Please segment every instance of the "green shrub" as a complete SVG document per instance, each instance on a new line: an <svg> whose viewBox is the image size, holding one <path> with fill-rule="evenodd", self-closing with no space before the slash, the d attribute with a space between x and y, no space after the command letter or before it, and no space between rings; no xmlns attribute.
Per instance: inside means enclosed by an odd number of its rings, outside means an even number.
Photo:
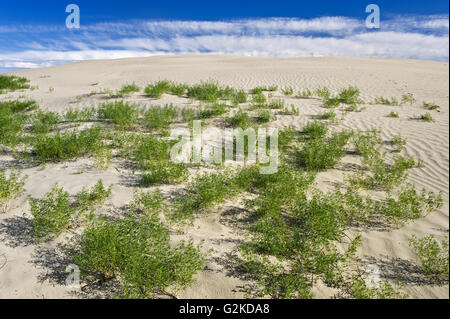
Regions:
<svg viewBox="0 0 450 319"><path fill-rule="evenodd" d="M171 83L169 88L169 92L172 94L177 96L180 97L184 96L189 86L186 84Z"/></svg>
<svg viewBox="0 0 450 319"><path fill-rule="evenodd" d="M336 113L333 111L328 111L319 114L319 118L323 120L328 120L332 121L332 122L336 120Z"/></svg>
<svg viewBox="0 0 450 319"><path fill-rule="evenodd" d="M126 85L125 85L121 87L122 88L118 91L118 95L121 97L128 96L132 94L132 93L136 93L140 91L140 87L138 86L134 83Z"/></svg>
<svg viewBox="0 0 450 319"><path fill-rule="evenodd" d="M4 92L11 91L21 90L30 88L29 81L29 80L23 77L0 75L0 94L3 94Z"/></svg>
<svg viewBox="0 0 450 319"><path fill-rule="evenodd" d="M330 98L331 94L328 88L326 87L321 87L317 89L316 90L316 95L324 100L328 100Z"/></svg>
<svg viewBox="0 0 450 319"><path fill-rule="evenodd" d="M226 104L222 103L215 102L213 104L203 108L199 111L196 117L198 119L207 119L225 114L228 110L228 106Z"/></svg>
<svg viewBox="0 0 450 319"><path fill-rule="evenodd" d="M382 97L378 97L376 98L375 99L375 104L384 105L396 106L400 105L398 101L395 97L391 97L391 99Z"/></svg>
<svg viewBox="0 0 450 319"><path fill-rule="evenodd" d="M102 139L101 129L98 125L78 132L75 130L62 133L58 132L53 135L38 135L33 143L33 151L37 158L42 162L57 162L75 159L83 156L95 154L97 150L104 147Z"/></svg>
<svg viewBox="0 0 450 319"><path fill-rule="evenodd" d="M413 234L409 239L410 246L413 247L423 268L424 273L428 276L435 277L435 278L448 281L449 277L449 244L448 239L443 241L440 243L436 240L434 236L432 235L419 239Z"/></svg>
<svg viewBox="0 0 450 319"><path fill-rule="evenodd" d="M247 95L243 89L235 91L232 100L233 104L237 105L238 104L246 103L248 98Z"/></svg>
<svg viewBox="0 0 450 319"><path fill-rule="evenodd" d="M36 134L46 134L54 130L61 121L61 118L59 114L55 112L46 112L40 111L35 114L34 114L32 122L32 132Z"/></svg>
<svg viewBox="0 0 450 319"><path fill-rule="evenodd" d="M87 107L79 110L74 110L73 108L69 108L63 115L63 117L66 121L71 122L87 122L93 120L97 112L96 112L95 108L91 107Z"/></svg>
<svg viewBox="0 0 450 319"><path fill-rule="evenodd" d="M252 101L254 109L255 108L261 108L265 107L265 104L267 100L266 95L265 97L264 93L260 92L261 93L254 94L252 97Z"/></svg>
<svg viewBox="0 0 450 319"><path fill-rule="evenodd" d="M338 98L340 102L346 104L350 105L354 105L363 103L359 96L360 96L360 91L357 87L351 86L350 87L343 89L339 92Z"/></svg>
<svg viewBox="0 0 450 319"><path fill-rule="evenodd" d="M138 123L138 116L139 114L137 109L135 106L123 101L115 101L117 102L105 103L101 105L98 110L98 117L101 119L106 119L119 126L120 130L126 130L133 129Z"/></svg>
<svg viewBox="0 0 450 319"><path fill-rule="evenodd" d="M23 141L23 136L25 132L24 127L28 120L28 115L20 113L13 113L10 108L0 108L0 145L15 147Z"/></svg>
<svg viewBox="0 0 450 319"><path fill-rule="evenodd" d="M297 98L306 99L307 99L312 97L312 93L310 89L306 88L308 89L304 89L303 91L299 91L297 95L296 96Z"/></svg>
<svg viewBox="0 0 450 319"><path fill-rule="evenodd" d="M172 85L169 81L165 80L161 81L159 81L153 84L148 85L145 89L144 91L148 96L154 98L159 99L161 98L163 94L169 93L170 90Z"/></svg>
<svg viewBox="0 0 450 319"><path fill-rule="evenodd" d="M215 102L220 99L230 99L233 92L230 88L224 88L220 87L218 83L211 81L206 82L202 82L198 84L192 86L188 88L187 94L189 98L198 99L196 100L210 102Z"/></svg>
<svg viewBox="0 0 450 319"><path fill-rule="evenodd" d="M133 200L130 206L130 212L136 216L139 217L145 216L147 218L158 220L160 213L167 207L164 203L161 191L157 190L152 192L144 192L136 191L134 194Z"/></svg>
<svg viewBox="0 0 450 319"><path fill-rule="evenodd" d="M440 109L440 106L433 102L434 103L423 102L423 105L425 109L430 110L436 110Z"/></svg>
<svg viewBox="0 0 450 319"><path fill-rule="evenodd" d="M83 232L80 251L74 257L74 261L81 269L84 275L98 277L105 279L114 278L119 278L122 284L122 293L124 298L152 298L156 294L165 294L167 288L185 288L193 282L193 275L202 268L206 257L200 252L201 246L195 246L192 241L182 242L175 246L170 245L170 232L160 223L154 220L145 218L137 220L128 217L117 221L100 221L92 225Z"/></svg>
<svg viewBox="0 0 450 319"><path fill-rule="evenodd" d="M315 122L308 122L306 126L303 129L303 133L307 135L312 139L320 139L324 137L328 132L328 124L317 121L313 121Z"/></svg>
<svg viewBox="0 0 450 319"><path fill-rule="evenodd" d="M395 147L395 151L397 152L401 152L406 144L407 144L407 140L403 138L400 136L394 136L392 139L392 143Z"/></svg>
<svg viewBox="0 0 450 319"><path fill-rule="evenodd" d="M427 112L427 113L424 114L419 116L418 117L419 120L422 120L426 122L435 122L435 121L431 114Z"/></svg>
<svg viewBox="0 0 450 319"><path fill-rule="evenodd" d="M79 218L85 218L91 221L93 217L96 210L104 204L111 194L112 186L105 188L101 179L96 184L91 190L84 188L83 187L82 191L75 196L75 201L74 205L77 212Z"/></svg>
<svg viewBox="0 0 450 319"><path fill-rule="evenodd" d="M432 192L427 192L424 188L420 193L411 185L405 185L399 192L396 200L391 194L384 200L375 202L374 207L375 214L376 214L389 222L397 225L408 221L418 219L425 216L438 208L442 207L443 203L442 193L436 195Z"/></svg>
<svg viewBox="0 0 450 319"><path fill-rule="evenodd" d="M298 158L300 165L304 166L309 170L313 170L313 171L335 167L347 152L345 148L351 136L351 132L343 131L339 133L333 133L331 137L326 138L312 138L306 142L298 153Z"/></svg>
<svg viewBox="0 0 450 319"><path fill-rule="evenodd" d="M6 101L0 102L0 109L9 109L11 113L26 112L28 112L40 108L35 100L29 100L23 101L17 100L13 100L11 101Z"/></svg>
<svg viewBox="0 0 450 319"><path fill-rule="evenodd" d="M178 110L172 105L167 105L163 107L160 106L152 107L146 111L144 115L146 126L151 130L156 130L167 129L174 121L178 115Z"/></svg>
<svg viewBox="0 0 450 319"><path fill-rule="evenodd" d="M286 107L278 113L281 115L296 115L296 116L300 115L300 111L293 105L295 104L291 104L289 109Z"/></svg>
<svg viewBox="0 0 450 319"><path fill-rule="evenodd" d="M399 114L396 112L390 112L389 117L395 118L399 118Z"/></svg>
<svg viewBox="0 0 450 319"><path fill-rule="evenodd" d="M407 94L402 95L402 99L401 104L405 104L408 103L412 105L416 100L415 99L413 95L414 94L409 93Z"/></svg>
<svg viewBox="0 0 450 319"><path fill-rule="evenodd" d="M57 185L41 199L29 198L30 210L33 217L31 224L32 226L32 235L38 239L44 241L57 236L70 226L70 219L74 209L70 206L69 197L70 195Z"/></svg>
<svg viewBox="0 0 450 319"><path fill-rule="evenodd" d="M272 99L268 102L267 106L268 108L273 109L283 109L285 105L285 103L283 99Z"/></svg>
<svg viewBox="0 0 450 319"><path fill-rule="evenodd" d="M351 281L350 286L348 290L348 294L351 299L404 299L408 298L408 295L402 292L391 284L387 282L379 282L378 286L371 286L366 283L367 280L355 275Z"/></svg>
<svg viewBox="0 0 450 319"><path fill-rule="evenodd" d="M224 173L213 173L209 174L205 173L197 176L191 181L187 187L187 196L179 196L176 202L176 208L173 217L174 220L183 220L191 218L195 212L208 209L215 205L222 203L226 199L231 197L236 194L236 188L234 176Z"/></svg>
<svg viewBox="0 0 450 319"><path fill-rule="evenodd" d="M244 129L245 129L251 126L251 121L248 115L245 111L241 110L240 110L231 117L227 119L228 124L232 127L236 128L238 127Z"/></svg>
<svg viewBox="0 0 450 319"><path fill-rule="evenodd" d="M264 110L260 110L257 112L256 121L259 123L266 123L270 122L270 121L272 117L271 112L268 110L266 110L262 109Z"/></svg>
<svg viewBox="0 0 450 319"><path fill-rule="evenodd" d="M283 89L282 88L282 93L286 96L292 96L294 93L294 91L292 87L287 87Z"/></svg>
<svg viewBox="0 0 450 319"><path fill-rule="evenodd" d="M28 176L21 176L21 172L18 170L14 170L10 172L9 177L7 177L5 169L0 169L0 203L3 207L3 212L6 213L10 201L19 198L24 192L24 183L27 177Z"/></svg>
<svg viewBox="0 0 450 319"><path fill-rule="evenodd" d="M165 162L154 162L147 165L146 170L142 176L142 186L147 187L157 184L175 184L180 183L186 180L187 178L188 171L185 165L181 163Z"/></svg>

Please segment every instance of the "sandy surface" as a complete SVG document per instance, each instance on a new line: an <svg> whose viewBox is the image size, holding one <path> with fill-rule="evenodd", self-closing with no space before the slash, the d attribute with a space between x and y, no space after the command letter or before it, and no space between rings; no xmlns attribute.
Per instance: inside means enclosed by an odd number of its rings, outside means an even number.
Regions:
<svg viewBox="0 0 450 319"><path fill-rule="evenodd" d="M320 86L327 86L334 91L352 85L359 86L364 100L371 101L377 96L401 98L404 93L413 93L417 101L414 105L396 106L365 105L367 109L359 113L350 113L337 127L364 130L374 127L381 129L383 139L388 140L399 134L409 140L404 153L422 159L427 167L411 169L409 181L418 187L444 193L444 207L426 217L395 230L371 231L363 233L363 245L359 256L380 266L382 277L403 279L406 283L405 291L413 298L449 298L449 285L432 285L420 276L414 251L408 246L408 237L413 234L421 237L432 233L440 239L448 237L449 221L449 67L448 63L406 60L328 58L271 59L228 56L168 56L162 57L84 62L51 68L28 70L14 73L30 79L32 85L38 85L38 90L3 94L0 98L6 99L24 96L37 100L43 109L62 111L70 106L75 108L104 102L98 96L86 97L92 90L117 89L127 83L135 82L142 87L155 80L166 79L192 83L213 78L223 84L248 89L261 85L291 86L297 91L304 88L314 89ZM37 245L30 240L24 216L30 213L25 194L6 214L0 214L0 298L66 298L103 296L99 293L67 288L63 286L67 261L59 250L72 234L66 234L47 244ZM196 275L197 283L184 292L178 293L178 297L197 298L242 298L245 281L234 275L227 265L227 255L234 251L244 237L245 212L239 210L239 203L228 202L213 212L196 219L195 225L186 231L197 240L205 239L205 249L214 249L204 271ZM111 211L124 206L131 200L133 191L129 178L114 161L106 172L97 171L88 158L80 161L23 169L29 177L26 183L26 194L39 198L57 183L73 195L84 187L92 187L100 177L106 185L113 184L113 194L104 209ZM323 110L319 99L306 100L287 98L286 102L300 107L301 116L279 116L274 125L280 127L291 125L300 128ZM345 158L338 168L320 173L317 180L321 189L332 189L334 181L341 181L347 163L352 163L352 158ZM187 100L166 96L156 102L140 94L135 94L127 100L144 105L172 103L181 107L187 105ZM421 101L435 102L441 106L440 112L430 111L437 122L427 123L409 119L413 116L426 113ZM8 156L0 156L0 167L10 168L16 162ZM332 297L333 292L319 287L314 290L318 298ZM386 117L392 111L399 112L400 119ZM164 187L162 192L169 192L172 187Z"/></svg>

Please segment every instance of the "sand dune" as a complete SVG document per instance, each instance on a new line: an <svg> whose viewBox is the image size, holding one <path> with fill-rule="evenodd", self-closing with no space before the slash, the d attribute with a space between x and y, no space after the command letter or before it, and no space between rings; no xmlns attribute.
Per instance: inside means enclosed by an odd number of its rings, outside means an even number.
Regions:
<svg viewBox="0 0 450 319"><path fill-rule="evenodd" d="M192 84L202 80L213 79L223 84L248 90L260 85L292 86L295 91L306 88L314 89L320 86L327 86L334 91L352 85L359 86L363 100L372 101L376 96L398 97L411 92L417 100L415 104L396 107L365 104L365 111L348 114L338 127L364 130L376 127L381 130L383 138L387 140L398 134L409 140L404 153L422 159L427 167L420 169L412 169L408 180L418 187L444 193L444 207L426 217L395 230L381 231L372 230L363 233L363 245L359 255L367 260L375 260L385 277L405 279L405 290L412 298L449 298L449 285L437 286L417 279L416 258L408 243L408 237L413 234L421 237L432 233L440 239L448 237L449 220L449 63L407 60L339 58L310 58L278 59L225 56L193 55L114 60L89 61L56 67L20 71L13 74L28 77L38 90L4 94L1 99L16 98L23 95L39 102L41 108L60 112L69 107L74 108L102 103L98 96L87 96L92 90L117 89L124 84L134 82L142 87L156 80L165 79ZM0 298L66 298L103 296L101 292L90 293L67 288L58 281L58 274L63 274L67 262L58 257L58 245L66 242L70 234L62 235L58 240L45 244L36 245L26 238L27 225L22 216L30 211L24 195L7 214L0 214ZM231 273L227 267L227 254L234 251L245 234L241 221L245 221L245 214L235 202L225 203L217 212L197 218L194 225L183 235L173 234L174 239L192 236L196 241L205 239L205 248L214 250L204 271L196 276L198 282L177 296L188 298L242 298L245 281ZM99 172L84 160L24 169L29 177L25 185L26 193L34 197L40 197L57 183L72 195L102 178L106 185L113 184L113 194L106 206L106 210L122 206L130 201L134 189L125 183L124 173L115 169L116 162L105 172ZM286 103L300 106L300 116L280 116L273 124L278 127L293 125L300 128L322 110L320 101L286 98ZM319 189L332 189L332 183L342 179L342 168L352 160L346 157L338 167L318 174ZM172 103L184 108L188 101L165 95L161 100L155 101L137 93L128 99L141 105ZM411 120L412 116L425 113L421 101L435 102L442 107L439 112L433 111L434 124ZM317 287L315 291L317 298L331 298L334 292L327 288ZM9 168L15 163L12 157L0 154L0 166ZM386 117L392 111L399 112L400 119ZM162 192L168 192L172 187L162 187Z"/></svg>

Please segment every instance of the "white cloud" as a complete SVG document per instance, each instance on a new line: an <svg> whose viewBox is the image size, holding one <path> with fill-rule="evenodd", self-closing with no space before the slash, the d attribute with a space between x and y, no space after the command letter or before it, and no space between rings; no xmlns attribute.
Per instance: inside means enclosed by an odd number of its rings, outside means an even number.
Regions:
<svg viewBox="0 0 450 319"><path fill-rule="evenodd" d="M383 21L381 30L369 30L365 28L363 19L359 20L343 17L326 17L311 19L276 18L260 19L249 19L225 21L137 21L126 23L106 23L84 26L78 33L52 26L26 26L0 27L0 68L21 68L38 67L92 59L110 59L180 53L204 53L231 54L251 56L287 57L330 56L409 58L448 61L449 29L448 16L402 16Z"/></svg>

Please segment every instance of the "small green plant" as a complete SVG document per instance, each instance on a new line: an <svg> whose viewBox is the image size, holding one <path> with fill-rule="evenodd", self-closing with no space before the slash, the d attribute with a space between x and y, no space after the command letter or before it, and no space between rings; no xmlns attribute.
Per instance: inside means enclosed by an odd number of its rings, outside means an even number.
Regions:
<svg viewBox="0 0 450 319"><path fill-rule="evenodd" d="M330 120L331 122L335 122L336 120L336 113L333 111L328 111L319 114L319 118L323 120Z"/></svg>
<svg viewBox="0 0 450 319"><path fill-rule="evenodd" d="M197 115L197 119L206 119L219 116L225 114L228 110L227 104L215 102L213 104L208 106L201 109Z"/></svg>
<svg viewBox="0 0 450 319"><path fill-rule="evenodd" d="M180 97L184 96L189 86L187 84L181 83L170 83L169 92L170 93L179 97Z"/></svg>
<svg viewBox="0 0 450 319"><path fill-rule="evenodd" d="M326 87L321 87L317 89L316 90L316 95L320 98L324 100L328 100L330 98L331 94L328 88Z"/></svg>
<svg viewBox="0 0 450 319"><path fill-rule="evenodd" d="M438 279L448 281L449 277L449 244L448 239L443 241L440 243L436 240L434 236L432 235L419 239L413 234L409 239L409 244L415 251L422 266L424 272L427 276L434 277Z"/></svg>
<svg viewBox="0 0 450 319"><path fill-rule="evenodd" d="M169 92L171 88L171 84L169 81L165 80L163 81L159 81L153 84L148 85L145 89L144 91L148 96L154 98L159 99L161 98L163 94L169 93Z"/></svg>
<svg viewBox="0 0 450 319"><path fill-rule="evenodd" d="M213 173L209 174L205 173L198 176L187 186L187 196L179 196L176 201L176 208L173 217L174 220L183 220L192 218L195 212L209 209L214 205L220 204L227 198L229 198L236 194L237 190L234 175L223 173Z"/></svg>
<svg viewBox="0 0 450 319"><path fill-rule="evenodd" d="M110 196L111 194L112 186L105 188L101 179L96 184L91 190L84 188L83 187L82 191L75 196L75 201L74 205L77 212L77 217L83 219L92 220L95 212L99 207L101 207Z"/></svg>
<svg viewBox="0 0 450 319"><path fill-rule="evenodd" d="M31 224L32 226L32 235L38 239L44 241L49 239L52 237L57 236L70 226L70 221L73 209L70 205L69 198L69 194L62 189L55 185L50 192L49 192L41 199L29 198L30 210L33 217Z"/></svg>
<svg viewBox="0 0 450 319"><path fill-rule="evenodd" d="M399 114L396 112L390 112L389 115L389 117L394 118L399 118Z"/></svg>
<svg viewBox="0 0 450 319"><path fill-rule="evenodd" d="M121 88L118 92L118 96L122 97L126 96L130 96L132 93L136 93L140 91L140 87L134 83L130 84L128 84L121 87Z"/></svg>
<svg viewBox="0 0 450 319"><path fill-rule="evenodd" d="M40 108L35 100L27 100L23 101L19 100L13 100L11 101L1 101L0 104L0 109L7 109L12 113L24 112L28 112Z"/></svg>
<svg viewBox="0 0 450 319"><path fill-rule="evenodd" d="M261 109L263 110L258 110L256 117L256 121L259 123L267 123L271 121L272 115L270 111L269 110Z"/></svg>
<svg viewBox="0 0 450 319"><path fill-rule="evenodd" d="M4 92L28 89L30 88L29 80L23 77L0 75L0 94L3 94Z"/></svg>
<svg viewBox="0 0 450 319"><path fill-rule="evenodd" d="M167 105L163 107L159 106L156 107L152 107L145 112L144 115L146 126L151 130L158 130L167 129L173 123L176 118L178 114L178 110L172 105Z"/></svg>
<svg viewBox="0 0 450 319"><path fill-rule="evenodd" d="M303 129L303 133L307 135L312 139L318 139L322 138L327 134L328 130L328 124L317 121L313 121L315 122L309 122Z"/></svg>
<svg viewBox="0 0 450 319"><path fill-rule="evenodd" d="M294 91L292 87L287 87L283 89L282 90L283 95L288 96L292 96L294 93Z"/></svg>
<svg viewBox="0 0 450 319"><path fill-rule="evenodd" d="M400 291L400 289L387 282L378 282L375 286L375 284L370 285L366 282L368 280L355 275L349 285L348 292L349 298L354 299L407 299L408 295Z"/></svg>
<svg viewBox="0 0 450 319"><path fill-rule="evenodd" d="M248 115L245 111L241 110L240 110L231 117L227 119L228 124L232 127L236 128L239 127L243 129L250 127L252 124L250 119Z"/></svg>
<svg viewBox="0 0 450 319"><path fill-rule="evenodd" d="M158 184L175 184L180 183L186 180L188 171L185 165L181 163L175 163L167 161L168 162L153 162L147 165L145 171L142 176L142 186L147 187L152 186Z"/></svg>
<svg viewBox="0 0 450 319"><path fill-rule="evenodd" d="M242 90L237 90L234 94L232 100L233 104L237 105L239 104L246 103L248 98L247 95L244 90L240 89Z"/></svg>
<svg viewBox="0 0 450 319"><path fill-rule="evenodd" d="M401 105L402 104L404 104L409 103L410 105L414 104L416 100L415 99L413 94L409 93L402 95Z"/></svg>
<svg viewBox="0 0 450 319"><path fill-rule="evenodd" d="M401 152L406 144L407 144L407 140L403 138L400 136L394 136L392 139L392 143L395 147L395 151L397 152Z"/></svg>
<svg viewBox="0 0 450 319"><path fill-rule="evenodd" d="M55 90L55 88L54 87L50 87L49 89L49 93L53 93Z"/></svg>
<svg viewBox="0 0 450 319"><path fill-rule="evenodd" d="M428 110L436 110L440 109L440 106L433 102L434 103L423 102L423 107Z"/></svg>
<svg viewBox="0 0 450 319"><path fill-rule="evenodd" d="M81 246L78 253L72 258L82 271L83 276L103 279L118 278L122 285L122 294L124 298L151 298L155 295L167 293L167 288L178 289L185 288L194 281L193 276L197 271L201 270L205 261L205 257L201 252L201 246L195 246L192 241L182 242L175 246L171 245L169 232L161 223L149 218L144 218L137 220L127 216L124 220L108 221L101 220L93 224L83 232Z"/></svg>
<svg viewBox="0 0 450 319"><path fill-rule="evenodd" d="M217 82L211 81L203 82L192 86L188 88L187 93L188 97L191 98L196 99L200 101L211 102L215 102L220 99L231 99L234 93L233 89L228 87L224 88L220 86Z"/></svg>
<svg viewBox="0 0 450 319"><path fill-rule="evenodd" d="M71 160L82 156L95 154L98 149L105 147L102 140L101 128L99 126L95 126L78 132L75 130L62 133L58 132L54 135L41 135L37 136L33 143L33 152L41 162L57 162L67 160Z"/></svg>
<svg viewBox="0 0 450 319"><path fill-rule="evenodd" d="M27 114L20 113L14 113L10 108L6 108L0 107L0 145L15 147L19 144L24 140L23 136L25 132L24 127L27 122L29 117Z"/></svg>
<svg viewBox="0 0 450 319"><path fill-rule="evenodd" d="M100 119L106 119L119 126L120 130L129 130L134 128L138 123L138 116L139 114L137 108L133 105L123 101L115 101L117 102L106 103L102 104L99 108L97 112Z"/></svg>
<svg viewBox="0 0 450 319"><path fill-rule="evenodd" d="M299 164L306 167L309 170L316 171L318 170L331 168L335 167L347 152L345 148L353 132L343 131L338 133L336 132L331 135L331 137L313 138L309 139L298 152L298 156Z"/></svg>
<svg viewBox="0 0 450 319"><path fill-rule="evenodd" d="M297 108L296 108L294 104L291 104L290 109L289 109L286 107L282 110L279 112L279 114L284 115L296 115L296 116L300 115L300 110Z"/></svg>
<svg viewBox="0 0 450 319"><path fill-rule="evenodd" d="M59 114L55 112L48 112L38 111L33 117L32 128L32 132L36 134L46 134L54 130L61 121L61 118Z"/></svg>
<svg viewBox="0 0 450 319"><path fill-rule="evenodd" d="M378 97L376 98L375 99L375 104L383 105L398 106L400 105L398 101L395 97L391 97L391 99L382 97Z"/></svg>
<svg viewBox="0 0 450 319"><path fill-rule="evenodd" d="M254 106L254 108L261 108L265 107L265 104L267 100L266 96L261 92L258 93L253 95L252 98L252 102Z"/></svg>
<svg viewBox="0 0 450 319"><path fill-rule="evenodd" d="M424 114L416 117L417 119L427 122L435 122L434 117L433 119L432 115L428 112Z"/></svg>
<svg viewBox="0 0 450 319"><path fill-rule="evenodd" d="M63 118L67 121L72 123L79 122L88 122L92 120L93 120L96 115L96 109L92 107L87 107L82 109L76 110L72 108L67 109L63 115Z"/></svg>
<svg viewBox="0 0 450 319"><path fill-rule="evenodd" d="M311 98L313 93L312 92L309 88L305 89L301 91L300 90L296 96L297 98L306 99Z"/></svg>
<svg viewBox="0 0 450 319"><path fill-rule="evenodd" d="M3 212L6 213L8 208L9 203L13 200L18 198L23 195L24 191L24 185L27 175L23 176L19 170L14 170L10 172L9 177L7 177L5 169L0 169L0 203L3 207L2 208Z"/></svg>
<svg viewBox="0 0 450 319"><path fill-rule="evenodd" d="M268 102L267 106L268 108L273 109L283 109L285 107L285 103L283 99L272 99Z"/></svg>
<svg viewBox="0 0 450 319"><path fill-rule="evenodd" d="M166 207L164 200L160 191L158 190L151 192L147 192L135 191L132 203L130 205L130 210L136 217L144 216L151 219L158 220L160 214Z"/></svg>
<svg viewBox="0 0 450 319"><path fill-rule="evenodd" d="M350 87L342 89L339 93L338 98L340 102L346 104L351 105L355 105L363 103L359 96L360 96L360 91L357 87L351 86Z"/></svg>

